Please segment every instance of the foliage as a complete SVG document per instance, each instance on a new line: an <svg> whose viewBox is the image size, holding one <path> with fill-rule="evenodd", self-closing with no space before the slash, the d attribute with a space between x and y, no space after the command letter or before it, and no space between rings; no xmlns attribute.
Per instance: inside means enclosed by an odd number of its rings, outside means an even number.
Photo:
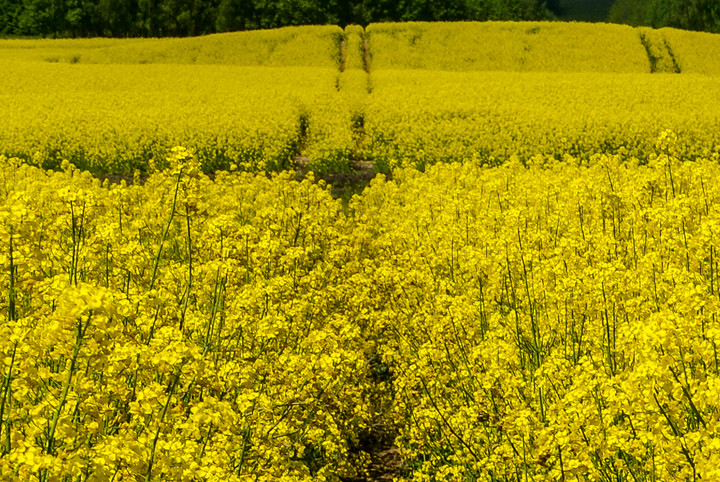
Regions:
<svg viewBox="0 0 720 482"><path fill-rule="evenodd" d="M65 161L62 172L50 173L2 157L0 169L0 223L2 312L0 319L2 364L0 473L3 480L240 480L289 481L331 480L357 475L364 463L362 454L349 452L370 420L365 343L354 321L353 290L336 267L352 262L343 223L338 221L341 208L325 188L309 179L297 183L289 173L272 178L223 172L213 181L204 176L191 152L179 148L172 151L167 170L153 174L143 186L105 185Z"/></svg>
<svg viewBox="0 0 720 482"><path fill-rule="evenodd" d="M719 408L718 220L720 156L680 163L677 135L663 131L641 165L625 156L594 155L589 166L569 155L563 162L538 154L526 167L516 161L492 169L471 163L396 170L392 181L377 177L366 191L352 200L347 215L322 182L294 180L291 173L270 176L222 171L209 180L190 150L173 148L165 169L134 185L103 183L65 161L60 172L47 172L12 159L0 158L0 353L0 476L7 481L144 480L236 480L333 481L362 476L367 459L358 439L382 416L395 429L408 480L626 480L713 480L720 477Z"/></svg>
<svg viewBox="0 0 720 482"><path fill-rule="evenodd" d="M372 54L372 70L388 69L477 70L532 71L642 72L647 70L647 58L635 32L627 26L545 22L507 22L419 23L418 22L373 24L366 28Z"/></svg>
<svg viewBox="0 0 720 482"><path fill-rule="evenodd" d="M671 27L690 30L720 33L720 4L714 0L616 0L611 9L609 17L611 21L633 25L646 25L656 28Z"/></svg>
<svg viewBox="0 0 720 482"><path fill-rule="evenodd" d="M192 36L249 29L263 29L302 25L333 25L364 24L380 21L512 20L536 20L549 18L551 14L540 0L402 0L396 3L385 0L362 0L358 2L347 0L77 0L62 1L40 0L0 0L0 34L63 37L69 36L164 37Z"/></svg>
<svg viewBox="0 0 720 482"><path fill-rule="evenodd" d="M720 91L715 77L686 75L611 74L603 73L549 73L405 71L388 70L372 72L373 91L364 118L365 133L364 156L373 160L381 171L390 172L399 167L413 166L421 170L434 163L471 161L495 165L516 157L527 163L538 152L561 159L568 154L587 162L597 153L620 154L644 160L654 148L654 140L662 129L670 127L680 135L677 148L682 159L705 157L712 152L719 152L717 112L719 108Z"/></svg>
<svg viewBox="0 0 720 482"><path fill-rule="evenodd" d="M608 19L609 12L615 0L550 0L546 3L548 8L556 15L558 19L566 21L606 22Z"/></svg>
<svg viewBox="0 0 720 482"><path fill-rule="evenodd" d="M393 412L400 433L396 441L415 481L466 480L501 481L550 480L608 481L715 480L720 476L718 335L720 326L717 260L719 155L696 162L678 162L675 134L665 131L643 167L622 156L596 156L587 168L568 155L564 162L538 155L527 168L516 162L485 170L472 165L436 165L423 174L411 169L394 171L392 181L377 180L353 204L355 218L371 256L358 290L372 292L376 307L368 317L368 330L393 378Z"/></svg>

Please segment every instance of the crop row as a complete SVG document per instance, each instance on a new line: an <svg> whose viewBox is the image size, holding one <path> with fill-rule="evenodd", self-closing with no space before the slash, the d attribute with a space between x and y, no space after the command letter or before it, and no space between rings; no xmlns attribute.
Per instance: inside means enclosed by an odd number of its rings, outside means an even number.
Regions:
<svg viewBox="0 0 720 482"><path fill-rule="evenodd" d="M412 169L396 172L393 182L375 182L355 205L356 224L368 226L367 250L375 255L359 290L379 298L367 319L385 363L392 373L393 412L399 432L396 440L414 480L541 480L618 481L713 480L720 477L718 333L720 326L716 232L718 226L718 161L680 162L672 155L676 144L672 135L663 135L658 142L667 153L650 159L647 166L632 165L623 157L599 156L590 168L578 167L578 162L538 158L530 169L513 164L493 169L454 165L434 166L423 175Z"/></svg>
<svg viewBox="0 0 720 482"><path fill-rule="evenodd" d="M655 151L655 138L665 129L670 128L679 134L678 154L682 159L720 154L720 123L718 117L720 86L713 77L634 74L469 72L460 73L419 71L380 71L372 74L373 93L365 113L365 139L363 155L372 160L384 171L408 165L422 169L434 162L463 161L496 164L515 156L525 162L538 152L560 158L568 154L587 161L596 153L621 154L644 160Z"/></svg>
<svg viewBox="0 0 720 482"><path fill-rule="evenodd" d="M680 135L681 158L709 157L718 152L720 91L713 77L689 75L555 73L380 71L369 74L354 66L339 73L334 69L175 65L82 65L8 62L0 86L5 111L0 119L0 152L55 170L64 159L97 173L131 174L135 169L148 173L154 163L161 168L170 149L177 144L193 148L206 172L234 167L249 171L274 171L293 167L293 158L304 155L316 171L348 171L356 160L370 160L383 173L402 166L424 167L435 162L463 161L494 165L515 156L525 162L538 152L562 158L566 153L586 160L594 153L623 153L640 159L655 151L654 140L660 131L670 128Z"/></svg>
<svg viewBox="0 0 720 482"><path fill-rule="evenodd" d="M380 172L407 165L423 168L431 163L464 160L493 164L517 156L524 162L537 152L561 157L566 154L587 158L590 153L623 153L642 158L653 152L653 139L665 128L681 134L683 159L717 153L719 94L715 77L686 72L710 72L702 52L713 52L717 36L675 31L575 24L490 22L459 24L376 24L367 28L309 27L217 35L193 39L79 40L0 40L0 61L6 74L0 80L0 96L5 107L0 123L0 153L55 170L64 159L97 173L130 175L136 169L147 174L155 162L161 166L173 145L193 147L206 173L231 167L249 171L275 171L293 167L298 156L315 171L349 172L356 161L371 161ZM597 34L605 38L603 56L596 55ZM684 73L656 75L632 73L648 71Z"/></svg>
<svg viewBox="0 0 720 482"><path fill-rule="evenodd" d="M654 72L675 72L717 75L720 71L716 60L720 52L720 35L665 28L657 30L620 25L548 22L405 22L370 24L366 29L352 25L343 30L336 26L312 27L291 27L271 30L217 34L193 38L167 39L118 39L0 40L0 59L42 62L119 64L218 64L248 66L296 66L336 68L340 62L339 42L346 41L348 67L354 68L365 63L365 53L357 51L352 36L359 35L367 42L369 63L373 70L410 69L463 71L512 71L649 73ZM653 58L670 61L670 65L653 66Z"/></svg>
<svg viewBox="0 0 720 482"><path fill-rule="evenodd" d="M392 181L379 178L344 211L322 183L294 180L292 174L264 175L221 172L209 180L190 151L174 148L165 170L152 174L143 185L104 184L68 163L51 173L14 160L1 159L0 180L0 477L4 480L238 480L329 481L362 476L369 460L361 441L379 427L392 436L404 463L401 477L416 480L526 481L531 480L713 480L720 477L720 371L717 348L720 341L719 188L717 161L678 162L675 136L666 132L657 140L661 154L640 165L620 156L597 155L589 168L577 160L537 156L528 168L516 162L493 168L454 164L397 170Z"/></svg>
<svg viewBox="0 0 720 482"><path fill-rule="evenodd" d="M293 158L305 142L323 142L323 135L338 135L338 130L325 127L340 110L332 107L342 100L335 88L337 73L332 69L172 65L79 65L12 62L7 64L0 91L5 109L1 120L0 141L1 151L45 167L57 169L62 160L68 160L80 167L106 173L131 173L136 169L147 172L154 161L161 167L172 146L183 144L195 149L206 171L229 168L233 163L240 170L275 171L290 167ZM333 143L322 155L326 163L335 155L332 149L346 150L347 141L341 138Z"/></svg>
<svg viewBox="0 0 720 482"><path fill-rule="evenodd" d="M406 22L370 24L367 29L373 70L404 69L471 71L615 72L622 73L677 72L717 75L720 71L717 59L720 52L720 36L706 33L690 32L667 28L657 30L620 25L550 22L492 22L442 23ZM653 56L667 58L671 65L658 68L653 63Z"/></svg>

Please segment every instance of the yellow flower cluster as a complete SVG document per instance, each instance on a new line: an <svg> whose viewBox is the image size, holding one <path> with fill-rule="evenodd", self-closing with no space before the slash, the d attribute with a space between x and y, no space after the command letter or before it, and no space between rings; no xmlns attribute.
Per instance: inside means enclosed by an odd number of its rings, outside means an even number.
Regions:
<svg viewBox="0 0 720 482"><path fill-rule="evenodd" d="M372 71L372 92L365 117L366 145L365 156L375 161L380 170L389 171L398 166L414 166L421 169L435 162L475 160L495 165L517 155L524 162L539 152L560 158L566 153L589 161L593 153L620 154L645 160L655 149L654 140L663 129L671 128L679 134L678 155L684 159L709 156L720 152L718 113L720 109L720 86L714 77L691 75L572 73L549 73L405 71Z"/></svg>
<svg viewBox="0 0 720 482"><path fill-rule="evenodd" d="M335 68L337 63L337 51L336 46L344 32L338 26L313 26L309 27L291 27L269 30L217 34L190 38L132 39L0 40L0 59L51 62L118 64L218 64L248 66L273 66L277 67L298 66L325 68Z"/></svg>
<svg viewBox="0 0 720 482"><path fill-rule="evenodd" d="M478 168L469 164L435 165L423 173L408 169L396 171L392 182L377 180L352 204L361 239L369 253L365 276L358 279L358 292L372 292L374 307L366 320L368 332L392 374L393 411L400 435L396 440L413 480L543 481L548 480L609 481L720 480L720 288L718 275L720 214L719 168L717 159L681 163L673 155L674 135L659 139L661 154L642 167L618 156L597 156L588 168L569 155L563 163L538 155L528 168L516 162L497 168Z"/></svg>
<svg viewBox="0 0 720 482"><path fill-rule="evenodd" d="M716 59L720 53L720 36L714 34L691 32L668 28L657 30L630 27L625 25L553 22L434 22L373 23L366 29L371 49L373 70L402 69L465 71L481 70L512 71L643 73L656 72L674 72L673 57L683 73L720 74ZM649 55L667 58L670 65L663 69L654 69Z"/></svg>
<svg viewBox="0 0 720 482"><path fill-rule="evenodd" d="M475 70L523 71L649 72L648 57L633 27L617 25L550 22L485 22L441 23L409 22L372 24L368 27L367 32L372 52L372 69L419 69L460 71Z"/></svg>
<svg viewBox="0 0 720 482"><path fill-rule="evenodd" d="M310 122L309 131L301 134L299 126L302 116L311 108L323 113L319 106L336 104L342 100L335 87L337 70L303 67L290 68L181 65L82 65L9 62L3 66L6 73L0 80L0 95L6 108L0 121L0 151L8 156L20 157L41 166L56 168L64 158L81 168L97 172L132 173L134 169L149 170L153 162L161 168L172 145L185 145L195 150L205 170L227 169L234 163L239 169L252 171L277 170L289 167L306 134L322 140L322 122ZM339 117L343 112L329 110L328 115ZM321 167L325 158L314 159Z"/></svg>
<svg viewBox="0 0 720 482"><path fill-rule="evenodd" d="M288 481L330 480L357 475L365 460L354 448L370 417L368 371L360 329L352 321L353 286L342 282L340 267L353 262L341 218L341 206L320 183L293 181L291 173L269 177L219 172L214 181L204 175L191 151L173 148L167 169L149 177L144 185L104 184L65 161L62 172L49 172L0 157L0 351L3 361L0 377L0 478L4 481L135 481L139 480Z"/></svg>
<svg viewBox="0 0 720 482"><path fill-rule="evenodd" d="M299 27L181 39L0 40L0 99L6 107L0 120L0 153L55 170L64 158L82 169L128 175L137 169L147 174L155 164L161 169L171 147L179 144L194 149L206 173L232 166L247 171L281 170L292 166L296 157L316 171L351 171L354 161L374 161L378 169L388 172L397 165L423 167L439 161L478 160L492 164L516 155L524 161L538 153L587 157L592 153L621 154L640 157L653 150L652 141L662 129L671 128L682 136L681 158L709 157L716 150L719 89L713 77L686 73L713 74L719 35L589 24L488 22L484 23L440 23L374 24L367 27ZM682 75L645 75L649 72L678 72Z"/></svg>
<svg viewBox="0 0 720 482"><path fill-rule="evenodd" d="M396 169L392 182L379 177L344 210L321 182L294 180L292 174L258 175L222 171L210 180L191 151L174 147L165 170L151 175L144 184L104 184L65 161L60 172L48 172L5 157L0 160L0 424L0 479L11 481L199 480L330 481L361 476L368 459L360 438L378 425L395 428L406 475L414 480L647 480L717 480L720 476L720 265L720 192L718 159L679 162L677 134L663 131L645 165L621 156L595 155L589 165L569 155L561 163L546 155L493 168L470 163L434 165L425 171Z"/></svg>

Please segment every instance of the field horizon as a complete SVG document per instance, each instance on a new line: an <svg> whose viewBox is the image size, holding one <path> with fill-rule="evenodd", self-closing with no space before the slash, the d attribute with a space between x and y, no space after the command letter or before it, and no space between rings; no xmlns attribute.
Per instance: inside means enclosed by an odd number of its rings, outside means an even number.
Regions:
<svg viewBox="0 0 720 482"><path fill-rule="evenodd" d="M439 159L496 163L516 155L525 161L535 154L561 155L553 148L563 137L575 154L585 151L616 153L622 147L632 154L668 128L682 136L690 157L701 152L716 124L713 76L719 75L720 35L604 24L549 22L494 22L412 23L346 27L297 27L176 39L0 40L0 59L9 73L0 84L3 92L12 92L0 140L1 153L55 169L65 160L96 173L128 176L137 168L145 175L153 162L162 165L172 146L182 145L196 150L206 173L236 165L241 170L285 169L297 163L316 171L346 173L372 165L385 174L395 165L425 166L428 161L406 151L421 149ZM427 145L439 137L425 131L399 138L392 129L406 116L431 120L423 129L445 134L443 140L462 147L454 155L438 154L443 146ZM573 94L587 117L583 124L573 123L562 134L543 121L544 112L558 112ZM650 117L655 105L676 109L662 126ZM482 119L514 123L512 139L507 128L499 132ZM177 114L170 119L151 105L172 104ZM38 130L31 127L38 119L54 118L53 128ZM684 120L682 103L697 103L699 111ZM212 109L216 121L202 125L209 117L192 113ZM513 99L502 108L491 100L498 95ZM706 99L683 97L697 90L708 91ZM632 124L621 135L613 125ZM421 103L429 92L436 107ZM461 137L463 131L471 131L475 141ZM476 99L464 105L462 97ZM89 111L82 104L97 106ZM257 123L261 116L267 125Z"/></svg>

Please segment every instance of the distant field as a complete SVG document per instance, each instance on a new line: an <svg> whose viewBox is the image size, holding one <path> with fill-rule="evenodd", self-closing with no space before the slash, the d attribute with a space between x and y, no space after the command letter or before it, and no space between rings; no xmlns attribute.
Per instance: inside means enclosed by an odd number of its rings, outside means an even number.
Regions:
<svg viewBox="0 0 720 482"><path fill-rule="evenodd" d="M217 64L248 66L304 66L337 68L338 46L344 31L338 27L328 26L324 27L294 27L272 30L209 35L205 37L153 39L124 39L0 40L0 60L13 60L80 63L121 64Z"/></svg>
<svg viewBox="0 0 720 482"><path fill-rule="evenodd" d="M0 97L7 109L0 121L0 144L7 155L27 157L44 166L56 168L63 159L96 171L130 173L135 169L146 171L152 159L162 164L173 146L182 145L195 149L207 170L226 169L233 163L243 170L258 171L274 171L290 167L290 161L299 148L299 143L307 143L333 116L317 119L316 114L325 110L323 106L339 102L339 95L335 88L336 71L332 69L299 67L275 68L181 65L85 65L22 63L11 63L5 66L5 74L0 81ZM312 118L310 128L300 134L300 117Z"/></svg>
<svg viewBox="0 0 720 482"><path fill-rule="evenodd" d="M664 36L673 52L680 68L682 72L699 73L709 75L720 75L720 35L703 32L688 32L675 29L665 28L658 31Z"/></svg>
<svg viewBox="0 0 720 482"><path fill-rule="evenodd" d="M442 72L389 70L373 73L373 92L365 116L366 156L388 171L395 167L408 165L420 168L445 160L498 164L515 155L525 161L540 153L561 157L568 155L588 161L598 153L622 154L644 160L654 151L657 133L670 127L679 134L681 154L688 158L703 157L709 150L720 153L720 84L715 78L696 75L577 73Z"/></svg>
<svg viewBox="0 0 720 482"><path fill-rule="evenodd" d="M466 71L479 70L569 72L585 71L593 72L644 73L654 71L649 53L665 56L673 55L682 72L691 73L717 74L719 70L718 53L720 46L720 36L706 33L689 32L666 28L656 31L645 28L633 28L625 25L551 22L411 23L372 24L368 28L373 69L412 69ZM648 30L655 33L645 40L643 36Z"/></svg>
<svg viewBox="0 0 720 482"><path fill-rule="evenodd" d="M567 71L622 72L649 72L648 58L635 30L631 27L618 25L530 22L517 23L499 22L454 24L405 23L399 24L373 24L367 29L371 47L373 70L406 68L432 70Z"/></svg>
<svg viewBox="0 0 720 482"><path fill-rule="evenodd" d="M97 172L129 173L136 169L147 171L152 162L161 164L172 146L181 144L196 150L205 171L235 166L248 171L290 168L297 157L317 171L349 171L357 161L372 161L381 171L404 165L424 166L431 163L467 159L496 163L515 155L525 160L537 153L559 155L628 152L642 158L661 129L677 129L689 156L716 149L718 95L714 78L687 74L720 75L720 36L665 29L659 30L604 24L562 23L469 22L465 23L374 24L367 27L299 27L178 39L0 40L0 62L6 74L0 80L0 94L9 108L0 121L0 152L54 168L64 159Z"/></svg>
<svg viewBox="0 0 720 482"><path fill-rule="evenodd" d="M372 24L366 29L352 25L344 32L338 27L290 27L273 30L208 35L203 37L166 39L112 39L0 40L0 61L11 60L80 63L123 64L219 64L245 66L302 66L336 68L340 65L340 43L358 32L368 44L368 59L373 70L389 69L541 71L651 72L648 49L663 56L672 54L684 73L719 74L720 35L671 29L632 28L627 25L554 22L474 22L438 23L409 22ZM653 32L645 46L642 38L648 31Z"/></svg>

